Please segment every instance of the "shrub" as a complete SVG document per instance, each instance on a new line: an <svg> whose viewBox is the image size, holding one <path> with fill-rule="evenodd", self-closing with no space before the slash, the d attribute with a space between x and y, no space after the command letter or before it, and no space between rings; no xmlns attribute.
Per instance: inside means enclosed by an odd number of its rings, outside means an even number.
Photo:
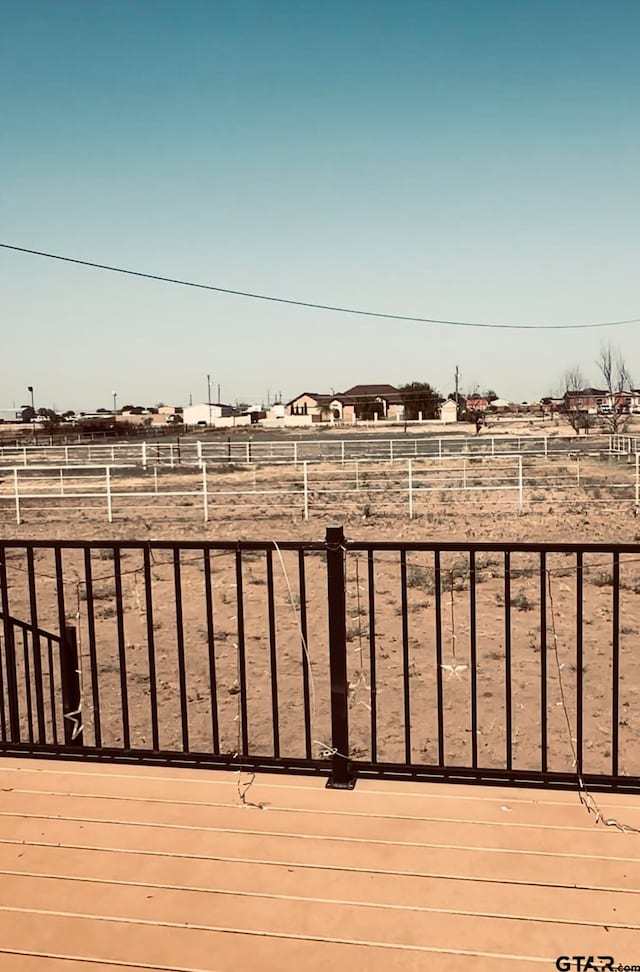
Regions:
<svg viewBox="0 0 640 972"><path fill-rule="evenodd" d="M518 610L523 611L529 611L534 609L535 603L529 599L525 591L521 589L517 594L511 597L510 604Z"/></svg>

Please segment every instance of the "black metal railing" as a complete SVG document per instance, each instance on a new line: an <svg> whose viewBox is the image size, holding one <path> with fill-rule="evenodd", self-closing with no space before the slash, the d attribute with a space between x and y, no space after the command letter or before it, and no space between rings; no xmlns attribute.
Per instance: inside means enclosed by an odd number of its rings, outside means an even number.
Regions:
<svg viewBox="0 0 640 972"><path fill-rule="evenodd" d="M327 530L324 542L226 541L5 541L0 543L0 752L327 774L331 786L350 787L361 776L640 790L640 729L634 719L640 688L640 545L350 541L338 526Z"/></svg>

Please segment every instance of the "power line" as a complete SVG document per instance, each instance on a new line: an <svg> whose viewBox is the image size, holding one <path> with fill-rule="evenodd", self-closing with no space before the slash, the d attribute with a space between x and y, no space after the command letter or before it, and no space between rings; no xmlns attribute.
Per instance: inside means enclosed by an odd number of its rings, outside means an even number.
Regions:
<svg viewBox="0 0 640 972"><path fill-rule="evenodd" d="M73 264L146 279L236 296L313 309L360 316L417 323L476 328L499 329L547 330L586 329L620 326L640 323L640 318L635 319L581 323L547 324L523 323L492 323L437 319L388 313L343 307L243 291L123 268L7 244L0 242L0 247L8 250L47 258Z"/></svg>

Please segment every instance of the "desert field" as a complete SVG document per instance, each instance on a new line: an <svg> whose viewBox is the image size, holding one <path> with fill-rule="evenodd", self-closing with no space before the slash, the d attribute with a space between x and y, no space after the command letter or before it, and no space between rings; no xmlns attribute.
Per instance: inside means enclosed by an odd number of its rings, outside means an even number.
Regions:
<svg viewBox="0 0 640 972"><path fill-rule="evenodd" d="M473 576L468 551L442 553L439 573L432 552L409 552L403 569L398 551L375 552L371 568L365 551L346 552L346 579L351 757L422 764L470 765L475 746L479 766L506 766L506 722L512 720L512 766L523 769L540 768L543 684L546 695L549 770L572 772L577 736L576 695L581 674L583 690L584 773L608 773L612 764L612 697L614 626L619 630L619 709L617 722L619 773L640 774L640 728L633 714L640 700L640 525L634 500L633 469L624 462L583 459L580 485L565 486L575 472L570 459L558 461L553 475L527 489L522 509L515 493L435 491L417 495L413 518L409 520L405 496L393 492L399 473L389 464L376 472L383 487L344 496L317 497L304 521L299 497L247 499L240 494L254 476L278 477L281 470L220 469L215 475L227 498L219 507L209 495L210 522L183 498L160 509L140 509L134 499L114 508L114 523L105 522L104 509L67 512L62 504L43 510L24 508L24 522L19 526L3 513L2 536L4 540L91 540L91 591L89 597L82 551L63 551L64 617L78 632L82 674L84 743L120 747L126 744L122 716L123 692L129 709L131 748L292 756L318 755L330 747L327 599L324 551L304 553L304 593L300 589L299 554L278 549L280 541L322 541L326 525L342 524L350 541L546 542L638 543L638 553L621 554L619 603L614 596L612 552L585 554L582 572L583 650L580 674L576 635L578 584L575 555L550 552L542 579L538 554L513 552L507 566L503 552L478 552ZM59 605L53 552L35 550L38 627L59 632ZM11 617L31 620L26 550L6 548L7 604ZM176 598L176 563L170 550L153 551L148 598L143 564L146 541L230 541L229 551L184 550L178 560L180 599ZM239 566L232 543L239 540L266 541L270 551L243 551ZM139 548L124 551L116 565L110 541L139 541ZM438 733L437 704L441 692L445 735ZM472 641L471 589L476 601L476 641ZM478 699L475 741L472 732L471 695ZM241 700L242 663L246 670L246 713ZM156 731L150 717L154 695L160 715ZM181 681L178 659L184 653L186 677ZM277 672L277 699L271 693L272 672ZM305 704L312 730L305 740ZM19 652L22 679L30 677ZM474 649L477 660L475 683L471 663ZM120 593L124 612L119 617L116 605ZM99 701L99 734L94 715Z"/></svg>

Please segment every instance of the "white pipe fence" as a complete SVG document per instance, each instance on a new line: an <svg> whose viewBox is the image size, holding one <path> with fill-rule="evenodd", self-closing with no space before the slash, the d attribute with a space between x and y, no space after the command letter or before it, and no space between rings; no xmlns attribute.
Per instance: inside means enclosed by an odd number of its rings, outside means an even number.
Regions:
<svg viewBox="0 0 640 972"><path fill-rule="evenodd" d="M381 512L400 513L404 510L411 519L423 511L425 500L449 503L454 496L501 495L523 509L526 499L532 504L546 500L550 490L568 493L580 489L593 502L601 491L627 491L629 500L640 507L640 460L637 452L634 464L614 465L616 480L606 478L601 461L585 461L585 456L559 456L550 460L529 455L413 457L383 461L372 459L348 460L321 465L304 460L295 468L253 463L250 469L231 470L208 466L203 460L201 470L163 471L157 467L142 473L138 467L113 465L76 467L16 466L0 471L0 501L14 506L16 524L23 522L25 511L44 513L71 509L101 513L112 523L119 513L149 510L178 512L181 505L200 506L204 523L210 521L212 512L247 509L261 516L264 503L275 505L282 512L299 512L306 521L311 513L339 503L343 513L347 504L375 503ZM99 505L86 506L90 500L100 500Z"/></svg>
<svg viewBox="0 0 640 972"><path fill-rule="evenodd" d="M493 457L516 454L548 457L575 452L630 454L640 450L640 439L626 436L477 436L454 435L435 437L396 434L393 438L380 437L335 439L328 435L324 438L264 440L259 436L246 439L182 440L178 443L149 442L47 446L0 446L0 461L11 465L100 466L123 464L140 465L144 470L149 466L177 467L202 466L203 462L242 465L257 463L289 464L296 466L303 462L339 461L343 464L354 459L380 459L392 463L399 459L430 457L489 455Z"/></svg>

